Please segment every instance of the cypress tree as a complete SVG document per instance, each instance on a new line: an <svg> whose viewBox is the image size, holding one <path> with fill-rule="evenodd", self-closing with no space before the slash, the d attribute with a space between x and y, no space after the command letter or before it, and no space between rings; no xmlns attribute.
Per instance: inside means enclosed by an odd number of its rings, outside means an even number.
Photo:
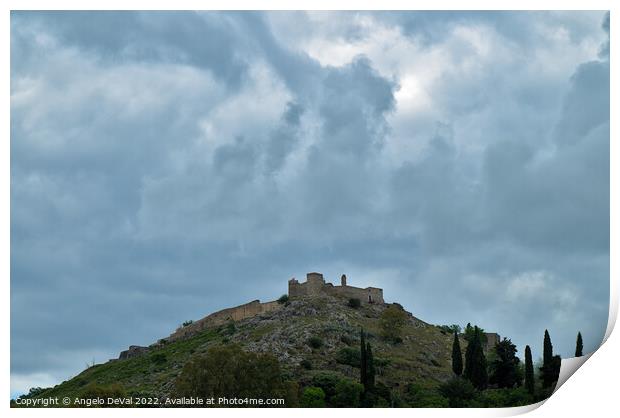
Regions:
<svg viewBox="0 0 620 418"><path fill-rule="evenodd" d="M362 327L360 330L361 338L361 344L360 348L361 352L360 361L360 383L366 387L367 377L367 355L365 337L364 332Z"/></svg>
<svg viewBox="0 0 620 418"><path fill-rule="evenodd" d="M474 329L471 325L471 323L467 323L467 324L464 331L464 336L465 340L469 343L474 333Z"/></svg>
<svg viewBox="0 0 620 418"><path fill-rule="evenodd" d="M472 377L474 386L481 390L486 388L488 382L487 365L486 357L485 357L482 345L482 337L480 329L477 327L475 327L476 332L477 348L475 354L475 363L477 366L474 373Z"/></svg>
<svg viewBox="0 0 620 418"><path fill-rule="evenodd" d="M561 359L560 355L554 355L552 359L551 369L550 374L550 379L552 383L552 384L558 381L561 368Z"/></svg>
<svg viewBox="0 0 620 418"><path fill-rule="evenodd" d="M525 387L530 394L534 395L534 371L531 350L528 344L525 349Z"/></svg>
<svg viewBox="0 0 620 418"><path fill-rule="evenodd" d="M554 370L553 365L553 348L548 330L545 330L544 338L543 351L543 364L541 368L541 378L543 382L543 388L548 388L552 385L553 381Z"/></svg>
<svg viewBox="0 0 620 418"><path fill-rule="evenodd" d="M464 376L477 388L481 390L486 388L488 381L486 357L484 355L480 335L480 329L475 325L473 335L469 342L466 350Z"/></svg>
<svg viewBox="0 0 620 418"><path fill-rule="evenodd" d="M580 332L579 331L577 337L576 346L575 357L579 357L583 356L583 343L582 336Z"/></svg>
<svg viewBox="0 0 620 418"><path fill-rule="evenodd" d="M462 354L459 340L457 332L454 333L454 338L452 350L452 368L454 373L458 376L462 375L463 369L463 365Z"/></svg>
<svg viewBox="0 0 620 418"><path fill-rule="evenodd" d="M367 369L366 376L365 391L370 392L374 389L375 383L375 372L373 356L371 347L370 343L367 343L366 353L367 359Z"/></svg>
<svg viewBox="0 0 620 418"><path fill-rule="evenodd" d="M465 353L465 361L464 372L463 374L466 379L471 380L472 371L474 359L473 355L475 348L475 338L468 338L467 341L468 342Z"/></svg>

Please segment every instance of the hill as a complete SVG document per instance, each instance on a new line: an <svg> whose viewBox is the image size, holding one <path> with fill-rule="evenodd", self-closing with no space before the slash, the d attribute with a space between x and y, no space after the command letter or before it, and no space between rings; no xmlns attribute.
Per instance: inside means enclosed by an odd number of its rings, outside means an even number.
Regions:
<svg viewBox="0 0 620 418"><path fill-rule="evenodd" d="M284 372L299 382L301 386L310 383L316 375L327 372L356 380L360 377L354 352L359 350L360 327L364 329L375 353L377 368L377 380L397 391L404 391L409 382L432 386L451 378L451 353L452 335L407 313L407 320L402 332L402 342L392 343L381 337L380 315L390 306L401 306L388 304L363 304L356 308L350 307L347 298L323 295L295 298L278 309L238 321L206 328L193 335L170 342L157 344L147 352L125 359L92 366L73 378L43 392L37 396L77 397L84 388L93 383L100 385L120 384L130 396L147 396L168 397L173 395L175 380L188 360L207 351L210 347L218 345L239 344L245 351L272 354L278 359Z"/></svg>
<svg viewBox="0 0 620 418"><path fill-rule="evenodd" d="M88 368L73 378L47 389L36 388L21 399L70 398L69 406L82 406L82 401L106 398L155 399L158 406L169 405L170 400L184 400L191 397L205 399L212 396L282 398L285 406L402 406L429 407L464 406L508 406L525 405L550 395L550 388L537 389L538 394L528 393L521 385L523 370L516 357L506 357L510 369L516 373L514 383L502 386L497 379L494 387L481 386L476 390L470 381L455 377L452 367L454 332L450 327L429 324L413 316L397 303L384 303L382 288L358 288L347 284L344 274L338 287L326 282L320 273L308 273L306 282L300 284L295 278L289 281L289 292L276 301L262 303L258 300L213 313L197 321L188 321L170 334L147 347L131 346L115 359ZM459 339L463 355L470 341L481 341L477 349L483 351L490 360L497 359L497 347L510 352L513 343L494 333L481 333L469 325ZM481 355L485 370L493 373L494 367ZM371 349L371 367L364 352ZM362 350L362 329L367 346ZM370 380L361 376L369 373L375 377Z"/></svg>

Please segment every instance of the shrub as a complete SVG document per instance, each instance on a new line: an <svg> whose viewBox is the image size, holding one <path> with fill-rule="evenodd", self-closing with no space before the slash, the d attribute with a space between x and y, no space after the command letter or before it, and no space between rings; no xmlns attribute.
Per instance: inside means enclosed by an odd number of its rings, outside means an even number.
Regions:
<svg viewBox="0 0 620 418"><path fill-rule="evenodd" d="M336 386L341 379L341 376L337 374L326 372L322 372L314 375L311 382L312 386L316 387L321 388L325 395L325 399L328 403L332 397L336 394Z"/></svg>
<svg viewBox="0 0 620 418"><path fill-rule="evenodd" d="M379 405L383 406L384 405L389 407L392 395L390 390L383 382L378 382L375 386L373 392L376 396L375 405L379 406Z"/></svg>
<svg viewBox="0 0 620 418"><path fill-rule="evenodd" d="M361 357L360 350L352 347L345 347L338 351L336 356L336 360L338 363L348 365L354 367L360 367L361 361Z"/></svg>
<svg viewBox="0 0 620 418"><path fill-rule="evenodd" d="M157 365L161 365L165 363L166 363L167 359L166 355L163 353L156 353L150 356L150 360L153 364Z"/></svg>
<svg viewBox="0 0 620 418"><path fill-rule="evenodd" d="M340 337L340 341L345 344L348 345L353 345L355 341L354 340L354 339L347 335L343 335Z"/></svg>
<svg viewBox="0 0 620 418"><path fill-rule="evenodd" d="M449 405L448 400L435 390L418 384L409 384L405 393L405 400L411 407L428 408L448 407Z"/></svg>
<svg viewBox="0 0 620 418"><path fill-rule="evenodd" d="M315 387L306 387L303 392L302 397L300 402L300 406L306 408L310 408L325 407L325 394L321 388Z"/></svg>
<svg viewBox="0 0 620 418"><path fill-rule="evenodd" d="M323 346L323 341L320 337L316 336L313 336L308 339L307 343L311 348L316 349L317 349Z"/></svg>
<svg viewBox="0 0 620 418"><path fill-rule="evenodd" d="M482 407L506 407L523 406L531 404L535 402L534 398L529 394L525 388L518 388L514 389L493 389L482 391L474 403L470 403L471 406Z"/></svg>
<svg viewBox="0 0 620 418"><path fill-rule="evenodd" d="M422 393L413 406L420 408L444 408L449 406L449 401L438 393L430 391Z"/></svg>
<svg viewBox="0 0 620 418"><path fill-rule="evenodd" d="M459 377L456 377L443 384L439 388L439 392L448 400L450 407L456 408L467 407L469 402L476 396L476 390L473 385L469 381Z"/></svg>
<svg viewBox="0 0 620 418"><path fill-rule="evenodd" d="M347 379L342 379L335 385L335 394L332 398L331 405L337 407L359 407L364 388L361 384Z"/></svg>
<svg viewBox="0 0 620 418"><path fill-rule="evenodd" d="M105 403L97 405L99 407L119 407L113 404L108 405L107 398L118 399L127 397L125 390L120 384L101 385L94 383L88 385L79 393L78 397L82 399L103 399Z"/></svg>
<svg viewBox="0 0 620 418"><path fill-rule="evenodd" d="M359 308L361 306L361 302L360 299L356 298L350 298L348 301L348 306L355 309Z"/></svg>
<svg viewBox="0 0 620 418"><path fill-rule="evenodd" d="M287 294L283 294L280 298L277 299L277 302L281 304L287 304L285 303L289 302L289 296Z"/></svg>
<svg viewBox="0 0 620 418"><path fill-rule="evenodd" d="M185 327L191 325L193 322L193 320L188 320L186 321L185 321L182 323L182 327Z"/></svg>
<svg viewBox="0 0 620 418"><path fill-rule="evenodd" d="M312 369L312 365L311 361L307 359L304 359L300 362L300 366L305 369L307 370L311 370Z"/></svg>
<svg viewBox="0 0 620 418"><path fill-rule="evenodd" d="M227 324L220 327L219 330L220 335L225 336L229 336L233 335L236 331L236 327L235 323L231 320Z"/></svg>
<svg viewBox="0 0 620 418"><path fill-rule="evenodd" d="M388 358L383 358L375 357L374 360L374 365L380 375L382 374L385 368L386 367L391 364L391 360Z"/></svg>

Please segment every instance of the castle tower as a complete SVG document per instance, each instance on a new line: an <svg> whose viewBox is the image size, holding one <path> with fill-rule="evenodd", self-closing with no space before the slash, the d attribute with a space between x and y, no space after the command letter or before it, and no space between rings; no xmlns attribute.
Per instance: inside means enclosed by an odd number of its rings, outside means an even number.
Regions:
<svg viewBox="0 0 620 418"><path fill-rule="evenodd" d="M323 276L321 273L313 272L311 273L307 273L306 278L306 282L304 285L306 289L306 295L318 295L322 293L323 288L325 285L325 281Z"/></svg>
<svg viewBox="0 0 620 418"><path fill-rule="evenodd" d="M345 274L344 273L341 277L341 286L347 286L347 278Z"/></svg>
<svg viewBox="0 0 620 418"><path fill-rule="evenodd" d="M288 282L288 296L291 297L300 296L302 293L302 288L297 280L293 277Z"/></svg>

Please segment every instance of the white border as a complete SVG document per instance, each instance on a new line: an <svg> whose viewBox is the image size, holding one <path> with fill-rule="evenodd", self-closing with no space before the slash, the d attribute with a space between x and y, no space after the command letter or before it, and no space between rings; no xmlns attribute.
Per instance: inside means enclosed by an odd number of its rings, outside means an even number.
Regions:
<svg viewBox="0 0 620 418"><path fill-rule="evenodd" d="M10 395L10 195L10 65L10 10L110 9L119 10L196 10L214 9L237 10L287 10L291 9L312 10L573 10L611 10L611 22L615 19L616 3L610 0L573 1L569 0L507 0L503 1L479 0L465 2L461 0L408 1L394 0L345 2L340 0L299 0L294 2L282 0L263 1L237 0L217 1L177 0L173 2L134 0L97 0L88 2L68 1L45 2L41 0L3 1L4 10L1 27L3 65L2 72L4 82L1 87L5 105L0 118L5 135L0 154L1 175L0 190L4 203L0 208L2 212L0 227L2 251L0 257L3 296L1 325L4 338L1 362L5 374L0 385L5 394ZM620 345L617 335L610 337L616 321L618 309L618 264L614 255L618 254L618 221L611 215L610 266L610 301L609 319L604 344L588 362L588 366L578 371L578 377L565 384L540 408L533 412L533 416L547 417L580 415L594 413L598 416L610 416L616 413L616 381L620 371L616 354ZM380 412L401 416L417 415L427 417L462 416L468 417L509 416L534 410L538 405L521 408L493 409L435 409L431 410L407 409L386 410ZM173 413L202 417L207 413L227 417L249 412L259 417L288 416L314 417L318 410L289 409L249 410L245 409L197 410L184 409ZM85 409L56 410L10 409L8 399L4 406L12 416L84 416ZM618 145L612 140L610 145L611 157L611 214L619 213L618 196L613 191L618 189ZM618 90L616 79L611 75L611 138L619 138L614 116L617 110ZM171 410L121 410L113 413L126 416L170 416ZM616 26L611 31L611 74L617 66L618 47ZM341 413L367 417L375 414L377 410L358 409ZM562 374L570 376L578 367L563 362ZM89 409L87 415L108 415L110 411ZM319 411L322 414L339 414L337 409Z"/></svg>

